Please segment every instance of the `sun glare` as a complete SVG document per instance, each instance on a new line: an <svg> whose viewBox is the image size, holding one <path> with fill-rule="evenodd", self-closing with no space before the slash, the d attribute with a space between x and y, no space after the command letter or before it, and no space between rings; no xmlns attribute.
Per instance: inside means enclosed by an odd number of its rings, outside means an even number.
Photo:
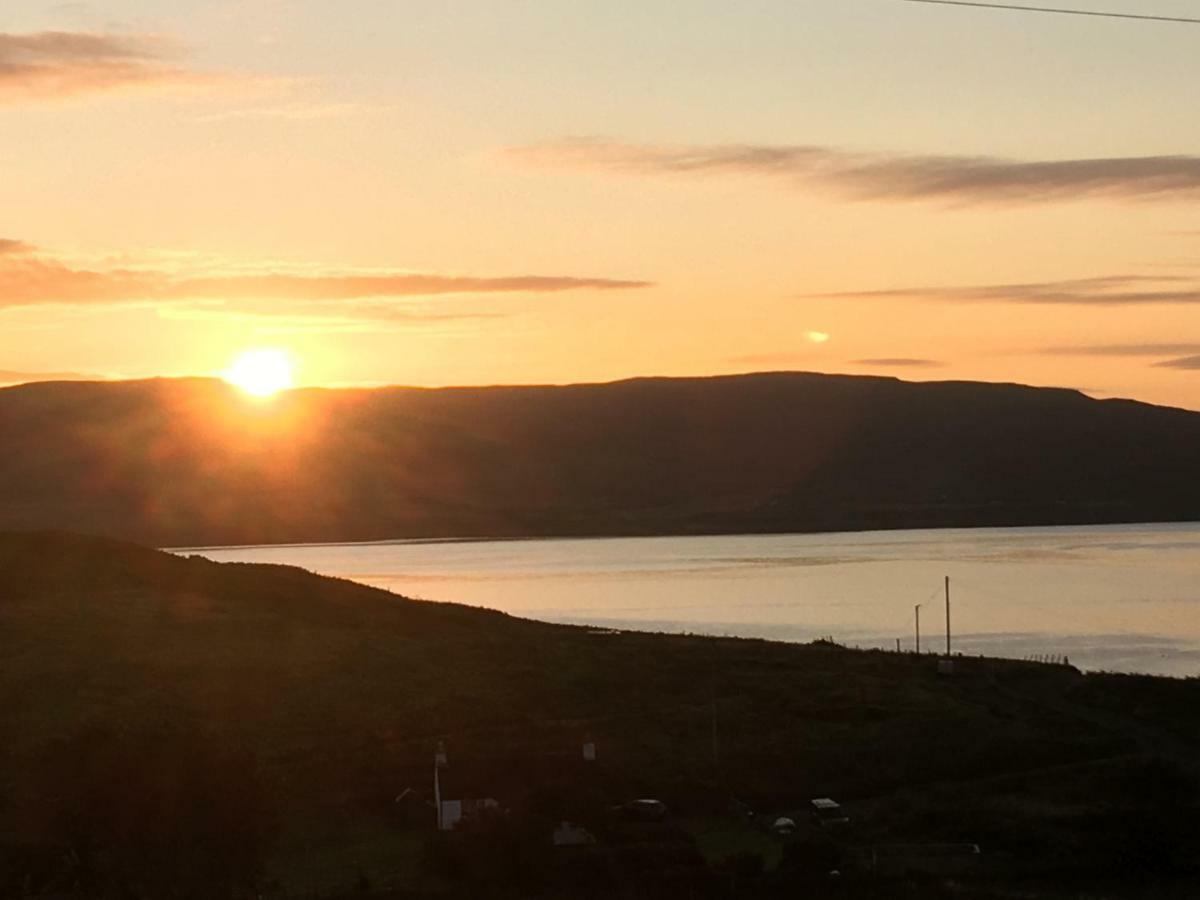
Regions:
<svg viewBox="0 0 1200 900"><path fill-rule="evenodd" d="M292 387L294 382L292 361L286 352L278 349L255 349L246 351L239 355L223 376L225 380L252 396L264 398L272 396L281 391Z"/></svg>

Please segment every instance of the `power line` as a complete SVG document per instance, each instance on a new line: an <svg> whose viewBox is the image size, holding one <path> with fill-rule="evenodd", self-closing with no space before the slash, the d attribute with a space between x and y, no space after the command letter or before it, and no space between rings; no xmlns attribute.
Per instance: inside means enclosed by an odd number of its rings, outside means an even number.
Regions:
<svg viewBox="0 0 1200 900"><path fill-rule="evenodd" d="M1010 4L983 2L971 2L971 0L901 0L905 2L1005 10L1109 18L1126 19L1173 23L1200 24L1200 18L1171 17L1140 14L1027 6Z"/></svg>

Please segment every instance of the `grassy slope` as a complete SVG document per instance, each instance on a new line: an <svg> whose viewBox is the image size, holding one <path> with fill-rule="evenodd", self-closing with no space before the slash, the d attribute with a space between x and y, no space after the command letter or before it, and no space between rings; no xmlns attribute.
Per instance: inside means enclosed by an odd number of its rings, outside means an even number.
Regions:
<svg viewBox="0 0 1200 900"><path fill-rule="evenodd" d="M603 762L595 784L612 801L641 793L660 796L688 816L712 817L732 794L761 809L787 809L824 793L846 798L863 811L862 838L984 840L1020 861L1042 865L1028 835L1038 833L1045 849L1076 840L1074 825L1112 801L1103 793L1135 755L1150 753L1186 763L1200 746L1200 683L1085 676L1060 668L971 660L952 679L938 678L929 659L764 642L641 634L602 635L449 604L419 602L289 568L211 563L98 539L48 534L0 534L0 621L5 663L0 669L0 733L10 737L0 760L0 794L18 808L45 748L96 723L136 730L151 724L185 724L224 746L243 747L257 757L282 823L280 858L303 851L311 878L342 876L312 868L358 865L402 869L403 839L390 857L387 834L402 832L392 799L405 785L425 789L431 752L439 739L448 741L458 788L517 801L550 777L571 778L583 734L594 736ZM713 767L711 730L715 694L720 762Z"/></svg>

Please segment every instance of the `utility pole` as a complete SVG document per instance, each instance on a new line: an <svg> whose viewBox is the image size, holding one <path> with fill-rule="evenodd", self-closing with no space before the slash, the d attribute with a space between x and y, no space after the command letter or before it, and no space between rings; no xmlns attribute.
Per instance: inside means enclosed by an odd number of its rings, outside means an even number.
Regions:
<svg viewBox="0 0 1200 900"><path fill-rule="evenodd" d="M440 769L447 765L447 757L444 742L439 741L434 757L433 787L436 812L436 823L438 831L442 831L443 821L443 814L440 785Z"/></svg>
<svg viewBox="0 0 1200 900"><path fill-rule="evenodd" d="M714 773L719 773L718 718L716 684L716 671L715 660L711 660L710 665L711 691L711 738Z"/></svg>
<svg viewBox="0 0 1200 900"><path fill-rule="evenodd" d="M917 654L919 655L921 651L920 642L920 614L921 604L917 604L914 609L915 615L915 649Z"/></svg>
<svg viewBox="0 0 1200 900"><path fill-rule="evenodd" d="M945 603L946 625L946 655L949 659L951 655L951 612L950 589L950 579L948 575L945 578Z"/></svg>
<svg viewBox="0 0 1200 900"><path fill-rule="evenodd" d="M442 829L442 809L440 789L439 766L435 758L433 778L434 796L436 822L436 826L439 833Z"/></svg>

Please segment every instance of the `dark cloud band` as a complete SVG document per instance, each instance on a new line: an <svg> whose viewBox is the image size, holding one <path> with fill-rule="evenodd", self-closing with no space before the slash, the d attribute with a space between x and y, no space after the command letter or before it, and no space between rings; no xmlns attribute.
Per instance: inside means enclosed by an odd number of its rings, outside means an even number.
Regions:
<svg viewBox="0 0 1200 900"><path fill-rule="evenodd" d="M1066 346L1047 347L1038 352L1048 355L1118 357L1161 357L1191 354L1200 354L1200 343L1135 343L1129 344Z"/></svg>
<svg viewBox="0 0 1200 900"><path fill-rule="evenodd" d="M1092 278L1042 282L964 286L933 286L838 292L803 296L827 298L887 298L953 302L1038 304L1045 305L1118 306L1160 304L1200 304L1200 281L1182 276L1119 275Z"/></svg>
<svg viewBox="0 0 1200 900"><path fill-rule="evenodd" d="M868 359L853 360L851 364L872 367L920 368L925 367L939 367L945 364L937 360L918 358L871 358Z"/></svg>
<svg viewBox="0 0 1200 900"><path fill-rule="evenodd" d="M1184 155L1027 161L987 157L940 155L865 154L827 147L798 145L714 145L686 146L630 144L595 138L573 138L507 148L502 156L519 164L537 167L585 169L619 174L688 177L742 175L788 180L798 186L830 190L853 199L907 201L930 200L954 204L1031 203L1090 198L1125 200L1194 200L1200 193L1200 157Z"/></svg>
<svg viewBox="0 0 1200 900"><path fill-rule="evenodd" d="M1191 356L1163 361L1155 364L1156 367L1184 370L1200 370L1200 354Z"/></svg>

